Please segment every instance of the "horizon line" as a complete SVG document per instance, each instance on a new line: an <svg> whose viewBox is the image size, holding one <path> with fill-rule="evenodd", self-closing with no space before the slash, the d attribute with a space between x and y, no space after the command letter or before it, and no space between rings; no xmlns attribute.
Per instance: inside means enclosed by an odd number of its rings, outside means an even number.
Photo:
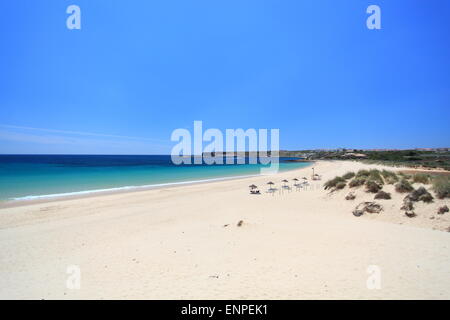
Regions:
<svg viewBox="0 0 450 320"><path fill-rule="evenodd" d="M354 150L370 152L383 151L433 151L443 149L450 149L450 147L445 147L425 148L421 147L422 148L372 148L368 149L356 148L322 148L310 149L288 150L278 150L278 152L296 152L319 151L333 151ZM11 155L9 156L26 155L66 155L107 156L149 156L153 155L166 156L171 156L171 153L159 153L137 154L130 153L128 154L123 153L119 154L107 153L0 153L0 156L4 156ZM239 153L272 152L269 150L265 151L216 151L216 153ZM204 153L197 155L193 154L185 155L180 156L203 156Z"/></svg>

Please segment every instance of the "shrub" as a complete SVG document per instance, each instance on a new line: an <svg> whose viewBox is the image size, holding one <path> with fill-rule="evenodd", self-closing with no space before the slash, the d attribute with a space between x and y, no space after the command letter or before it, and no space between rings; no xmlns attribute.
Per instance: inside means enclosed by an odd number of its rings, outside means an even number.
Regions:
<svg viewBox="0 0 450 320"><path fill-rule="evenodd" d="M368 180L365 185L366 185L366 190L367 192L376 193L381 190L382 186L380 186L380 184L374 181L370 180Z"/></svg>
<svg viewBox="0 0 450 320"><path fill-rule="evenodd" d="M433 198L434 199L432 195L428 192L427 193L419 197L419 201L422 201L426 203L430 203L433 202Z"/></svg>
<svg viewBox="0 0 450 320"><path fill-rule="evenodd" d="M385 182L388 184L394 184L399 181L398 177L396 176L389 176L385 178Z"/></svg>
<svg viewBox="0 0 450 320"><path fill-rule="evenodd" d="M343 178L338 176L339 177L332 178L334 179L329 180L324 184L324 188L325 190L336 187L338 183L342 182L344 183L347 181ZM345 185L344 186L345 188Z"/></svg>
<svg viewBox="0 0 450 320"><path fill-rule="evenodd" d="M368 178L370 174L371 173L367 170L361 169L363 170L359 170L356 175L356 178Z"/></svg>
<svg viewBox="0 0 450 320"><path fill-rule="evenodd" d="M379 170L373 169L374 170L370 170L369 173L368 179L372 181L374 181L382 185L384 182Z"/></svg>
<svg viewBox="0 0 450 320"><path fill-rule="evenodd" d="M339 190L345 188L346 184L345 182L339 182L337 183L335 188Z"/></svg>
<svg viewBox="0 0 450 320"><path fill-rule="evenodd" d="M440 177L435 177L432 182L433 187L432 187L438 199L450 198L450 178L447 176L438 176Z"/></svg>
<svg viewBox="0 0 450 320"><path fill-rule="evenodd" d="M381 175L385 178L389 176L396 176L396 174L392 171L387 170L383 169L381 172Z"/></svg>
<svg viewBox="0 0 450 320"><path fill-rule="evenodd" d="M382 170L381 173L384 179L387 184L393 184L399 181L398 177L395 172L386 170Z"/></svg>
<svg viewBox="0 0 450 320"><path fill-rule="evenodd" d="M407 180L403 178L403 179L398 182L395 186L395 190L398 192L402 193L409 192L413 191L414 189L411 185Z"/></svg>
<svg viewBox="0 0 450 320"><path fill-rule="evenodd" d="M413 183L417 183L428 184L430 179L429 175L421 173L417 174L416 173L413 177Z"/></svg>
<svg viewBox="0 0 450 320"><path fill-rule="evenodd" d="M353 188L351 187L357 187L365 184L366 180L367 179L361 178L354 178L354 179L350 181L349 186L349 187Z"/></svg>
<svg viewBox="0 0 450 320"><path fill-rule="evenodd" d="M345 180L347 180L352 178L356 175L355 174L354 172L348 172L342 176Z"/></svg>
<svg viewBox="0 0 450 320"><path fill-rule="evenodd" d="M421 201L427 203L433 202L433 198L434 199L432 195L427 190L427 193L425 193L419 197L419 201Z"/></svg>
<svg viewBox="0 0 450 320"><path fill-rule="evenodd" d="M356 197L354 193L352 192L350 192L350 193L346 195L345 199L348 200L354 200Z"/></svg>
<svg viewBox="0 0 450 320"><path fill-rule="evenodd" d="M405 215L410 218L412 218L416 216L416 214L412 211L405 211Z"/></svg>
<svg viewBox="0 0 450 320"><path fill-rule="evenodd" d="M403 204L401 208L400 208L401 210L410 211L414 209L414 207L413 202L408 198L410 197L406 196L403 201Z"/></svg>
<svg viewBox="0 0 450 320"><path fill-rule="evenodd" d="M433 201L433 197L432 196L424 187L421 187L416 190L412 191L407 197L412 201L418 202L416 201L422 201L428 203Z"/></svg>
<svg viewBox="0 0 450 320"><path fill-rule="evenodd" d="M409 180L413 177L412 176L408 174L406 174L402 172L400 172L399 175L402 179Z"/></svg>
<svg viewBox="0 0 450 320"><path fill-rule="evenodd" d="M385 200L391 199L391 194L383 191L380 191L375 195L374 199L387 199Z"/></svg>
<svg viewBox="0 0 450 320"><path fill-rule="evenodd" d="M438 214L443 214L450 211L449 210L449 209L447 205L445 205L441 207L438 209Z"/></svg>

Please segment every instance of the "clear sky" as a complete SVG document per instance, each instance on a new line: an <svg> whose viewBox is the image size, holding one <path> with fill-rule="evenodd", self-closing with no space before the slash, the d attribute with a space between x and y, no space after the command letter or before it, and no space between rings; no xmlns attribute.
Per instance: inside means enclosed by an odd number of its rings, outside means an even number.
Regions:
<svg viewBox="0 0 450 320"><path fill-rule="evenodd" d="M136 154L169 153L174 143L169 140L175 128L193 128L193 120L202 120L205 128L279 128L281 149L337 148L364 148L450 147L450 1L446 0L328 0L149 0L83 0L5 0L0 3L0 153L77 153ZM368 30L366 9L371 3L381 7L381 30ZM81 30L68 30L66 7L76 3L81 9Z"/></svg>

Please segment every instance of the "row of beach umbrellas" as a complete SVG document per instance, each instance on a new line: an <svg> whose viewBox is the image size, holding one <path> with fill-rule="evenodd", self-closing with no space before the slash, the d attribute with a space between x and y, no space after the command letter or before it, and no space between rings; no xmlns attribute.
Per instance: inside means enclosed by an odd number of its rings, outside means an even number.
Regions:
<svg viewBox="0 0 450 320"><path fill-rule="evenodd" d="M274 185L275 183L271 181L270 181L266 184L270 185ZM300 181L298 178L293 178L292 180L297 182ZM285 179L280 182L286 183L290 182L289 181ZM305 177L301 178L304 180L307 180L307 178Z"/></svg>
<svg viewBox="0 0 450 320"><path fill-rule="evenodd" d="M275 185L275 183L271 181L267 182L267 183L270 187L269 186L269 191L273 190L275 189L271 186ZM249 186L249 187L252 191L258 188L255 184L253 184ZM301 180L297 178L294 178L291 180L295 181L294 185L297 186L298 186L297 182ZM289 181L286 179L282 179L284 180L280 181L284 183L284 187L288 187L286 185ZM307 178L305 177L301 178L306 182Z"/></svg>

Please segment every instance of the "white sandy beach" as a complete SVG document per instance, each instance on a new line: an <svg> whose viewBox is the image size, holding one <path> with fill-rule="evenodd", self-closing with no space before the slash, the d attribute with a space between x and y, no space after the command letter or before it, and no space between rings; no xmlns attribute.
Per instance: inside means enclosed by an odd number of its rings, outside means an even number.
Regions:
<svg viewBox="0 0 450 320"><path fill-rule="evenodd" d="M379 200L385 210L379 214L372 214L356 217L351 214L353 209L359 202L373 199L373 195L358 190L355 201L344 201L348 188L330 195L321 186L328 178L365 167L377 167L349 161L315 163L315 171L322 175L322 181L313 182L309 190L272 195L266 194L266 183L271 180L279 186L281 180L312 176L310 167L275 175L133 192L54 201L0 209L0 299L294 299L450 299L450 233L445 231L450 225L450 213L436 215L437 207L443 203L450 205L450 200L440 200L428 205L417 205L416 218L408 218L399 209L402 195L393 193L393 200ZM67 266L78 265L81 272L81 289L66 288ZM367 270L370 265L378 266L381 273L381 289L368 289L366 282L369 276ZM260 187L262 195L249 195L248 186L253 183ZM242 227L236 226L239 220L244 220Z"/></svg>

